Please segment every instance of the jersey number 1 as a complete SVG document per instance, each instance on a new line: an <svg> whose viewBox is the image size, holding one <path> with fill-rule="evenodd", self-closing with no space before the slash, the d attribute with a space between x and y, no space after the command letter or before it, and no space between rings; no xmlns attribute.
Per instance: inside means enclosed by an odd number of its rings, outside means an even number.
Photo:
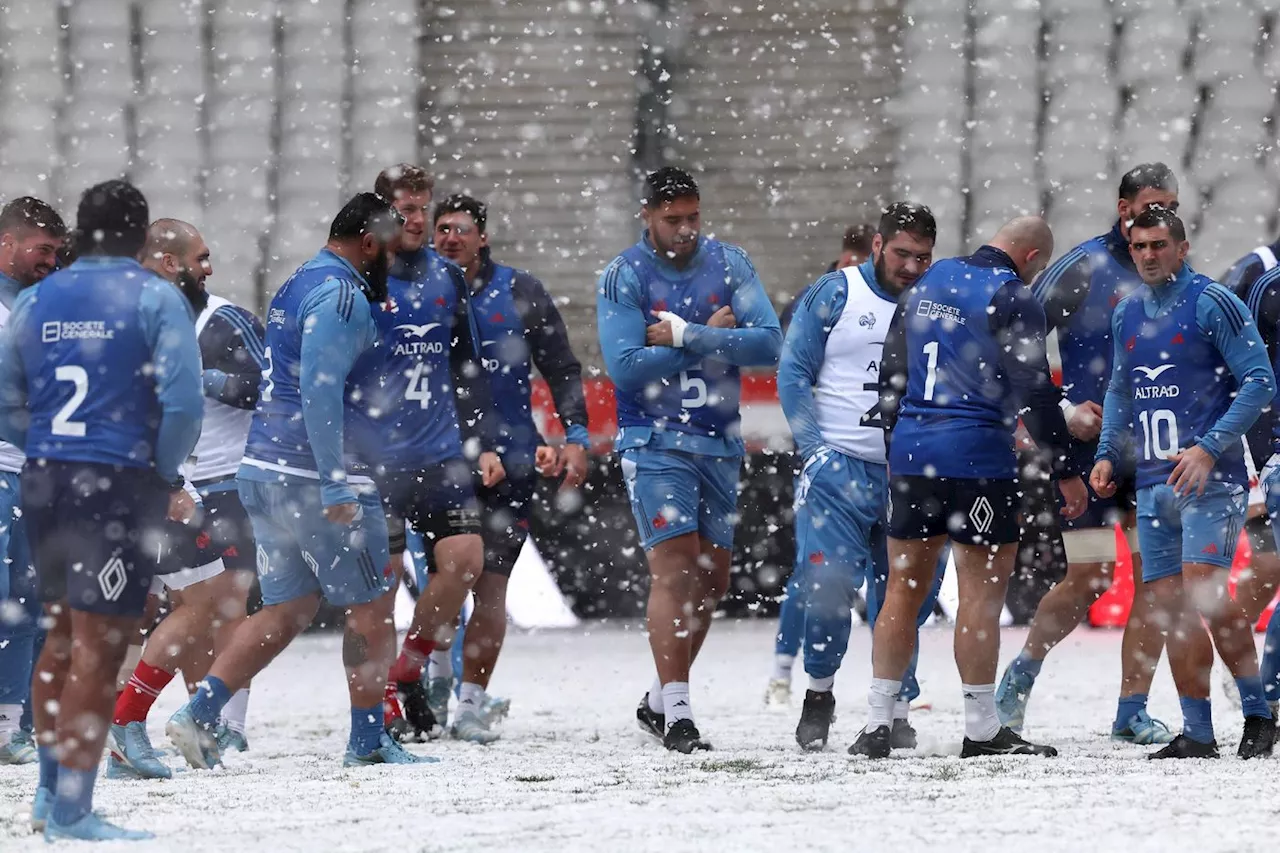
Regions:
<svg viewBox="0 0 1280 853"><path fill-rule="evenodd" d="M936 382L939 344L936 340L924 345L923 352L928 356L926 377L923 398L927 401L932 401Z"/></svg>

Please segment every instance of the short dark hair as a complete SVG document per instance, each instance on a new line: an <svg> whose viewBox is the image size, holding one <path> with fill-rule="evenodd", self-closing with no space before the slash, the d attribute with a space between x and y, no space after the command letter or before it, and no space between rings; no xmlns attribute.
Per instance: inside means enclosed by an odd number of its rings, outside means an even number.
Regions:
<svg viewBox="0 0 1280 853"><path fill-rule="evenodd" d="M898 201L884 207L876 231L885 243L893 239L898 233L906 232L931 242L936 242L937 226L935 217L927 206L909 201Z"/></svg>
<svg viewBox="0 0 1280 853"><path fill-rule="evenodd" d="M471 196L459 193L455 193L449 196L436 205L432 219L433 224L443 216L452 213L465 213L471 216L481 234L486 233L487 223L487 204Z"/></svg>
<svg viewBox="0 0 1280 853"><path fill-rule="evenodd" d="M1132 202L1143 189L1153 188L1176 194L1178 193L1178 182L1172 170L1164 162L1142 163L1122 175L1119 187L1118 197Z"/></svg>
<svg viewBox="0 0 1280 853"><path fill-rule="evenodd" d="M361 192L351 198L332 221L329 236L329 240L348 240L359 239L368 234L372 234L384 243L390 241L399 231L403 224L403 219L387 198L373 192Z"/></svg>
<svg viewBox="0 0 1280 853"><path fill-rule="evenodd" d="M25 196L11 201L0 210L0 234L13 232L22 228L41 231L50 237L61 238L67 235L66 225L58 213L47 203L35 197Z"/></svg>
<svg viewBox="0 0 1280 853"><path fill-rule="evenodd" d="M430 193L434 190L435 178L421 167L407 163L400 163L380 171L374 182L374 192L391 201L395 200L397 192Z"/></svg>
<svg viewBox="0 0 1280 853"><path fill-rule="evenodd" d="M1135 228L1150 228L1167 227L1170 237L1179 242L1186 241L1186 229L1183 222L1174 211L1164 207L1154 205L1141 212L1132 222L1130 228L1130 235Z"/></svg>
<svg viewBox="0 0 1280 853"><path fill-rule="evenodd" d="M864 255L869 255L871 251L872 241L876 231L872 225L865 223L847 228L842 238L842 250Z"/></svg>
<svg viewBox="0 0 1280 853"><path fill-rule="evenodd" d="M695 180L687 171L669 165L651 173L645 178L642 200L644 207L654 208L681 198L700 198L699 188Z"/></svg>
<svg viewBox="0 0 1280 853"><path fill-rule="evenodd" d="M91 187L84 192L78 205L75 239L78 254L87 255L93 254L136 258L145 245L150 220L148 204L142 192L125 180L111 180Z"/></svg>

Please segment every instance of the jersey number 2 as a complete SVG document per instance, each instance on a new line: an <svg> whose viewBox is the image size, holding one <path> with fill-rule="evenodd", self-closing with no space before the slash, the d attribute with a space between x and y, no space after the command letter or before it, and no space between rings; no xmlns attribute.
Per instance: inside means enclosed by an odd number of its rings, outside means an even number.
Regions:
<svg viewBox="0 0 1280 853"><path fill-rule="evenodd" d="M70 420L86 398L88 390L88 373L83 367L76 365L63 365L56 368L55 375L56 381L69 382L74 386L72 396L52 419L49 431L54 435L83 438L86 434L85 422Z"/></svg>

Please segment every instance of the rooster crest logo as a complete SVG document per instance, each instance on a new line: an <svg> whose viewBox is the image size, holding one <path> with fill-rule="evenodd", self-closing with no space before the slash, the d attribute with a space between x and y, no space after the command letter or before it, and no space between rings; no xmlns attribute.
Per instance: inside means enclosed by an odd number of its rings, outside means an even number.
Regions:
<svg viewBox="0 0 1280 853"><path fill-rule="evenodd" d="M874 327L876 323L876 316L872 313L868 313L861 316L859 320L860 327L861 326L869 329Z"/></svg>

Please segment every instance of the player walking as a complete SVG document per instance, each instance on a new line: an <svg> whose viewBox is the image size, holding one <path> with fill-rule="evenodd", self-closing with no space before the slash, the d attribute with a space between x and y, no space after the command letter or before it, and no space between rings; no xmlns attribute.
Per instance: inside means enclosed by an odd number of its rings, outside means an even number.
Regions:
<svg viewBox="0 0 1280 853"><path fill-rule="evenodd" d="M80 202L76 226L81 259L22 293L0 340L0 437L27 450L21 485L23 510L51 626L38 666L33 701L40 746L40 773L32 820L50 838L98 840L147 838L150 834L121 829L93 814L92 795L114 696L115 676L125 653L128 632L142 612L156 559L155 538L165 517L182 521L195 507L181 485L179 467L196 445L202 414L199 353L188 303L173 286L143 269L136 260L146 239L148 208L141 192L121 180L88 189Z"/></svg>
<svg viewBox="0 0 1280 853"><path fill-rule="evenodd" d="M487 206L470 196L452 195L439 204L433 214L436 250L462 268L469 286L472 314L479 331L484 367L492 384L499 446L506 477L500 484L477 483L485 552L484 569L474 586L475 608L468 625L458 711L451 729L456 738L482 742L494 740L494 702L486 692L505 637L507 582L528 533L530 509L540 467L554 475L566 471L562 489L576 489L586 479L589 438L580 364L570 348L567 330L553 300L542 283L527 272L494 262L488 246ZM544 465L536 464L542 438L533 419L530 372L535 365L548 384L566 434L566 443L560 448L544 447Z"/></svg>
<svg viewBox="0 0 1280 853"><path fill-rule="evenodd" d="M937 224L927 207L899 201L883 211L867 262L824 275L798 302L784 344L778 372L778 393L803 463L795 488L796 561L794 571L804 609L805 668L810 680L795 737L803 749L823 749L836 709L832 686L847 648L856 588L867 580L868 618L873 624L888 575L884 522L887 492L885 441L880 417L879 367L886 335L900 297L931 264ZM915 747L916 736L906 718L910 701L917 693L914 656L904 679L904 694L896 703L892 728L894 747ZM920 622L932 612L934 595L920 609Z"/></svg>
<svg viewBox="0 0 1280 853"><path fill-rule="evenodd" d="M354 196L333 220L326 247L294 273L275 295L269 308L260 395L238 476L240 498L253 524L264 607L240 625L192 699L170 719L166 732L193 767L208 768L220 760L215 731L219 715L234 693L271 662L313 620L322 597L345 610L343 657L351 703L351 729L344 766L422 761L403 750L384 730L382 702L394 645L387 529L380 498L369 477L347 467L343 454L344 430L351 408L345 403L347 378L358 357L379 339L369 304L385 301L387 268L400 235L401 219L387 201L370 192Z"/></svg>
<svg viewBox="0 0 1280 853"><path fill-rule="evenodd" d="M1143 578L1166 625L1170 662L1184 717L1183 732L1150 758L1218 757L1208 698L1213 645L1235 678L1246 721L1238 755L1244 759L1271 753L1276 726L1265 700L1250 626L1238 604L1226 594L1227 580L1244 518L1248 478L1241 437L1275 395L1275 377L1264 344L1244 305L1229 290L1192 270L1184 261L1190 248L1182 221L1166 208L1151 208L1134 219L1129 236L1133 258L1146 286L1118 304L1113 317L1114 365L1104 405L1103 426L1091 482L1100 497L1115 493L1115 471L1130 424L1137 454L1138 530L1144 559Z"/></svg>
<svg viewBox="0 0 1280 853"><path fill-rule="evenodd" d="M1122 458L1117 493L1108 499L1091 494L1087 510L1080 518L1064 522L1063 542L1068 563L1067 576L1041 599L1024 647L1005 671L996 696L1002 724L1021 734L1029 697L1046 655L1082 622L1089 608L1110 585L1116 557L1115 524L1120 523L1128 533L1135 575L1135 595L1122 640L1121 658L1122 679L1112 738L1143 744L1167 743L1174 737L1165 724L1147 714L1147 696L1164 643L1161 627L1153 617L1153 603L1142 587L1140 551L1135 534L1133 464L1131 452ZM1116 304L1142 285L1129 251L1128 236L1132 219L1153 205L1177 210L1177 179L1162 162L1138 165L1121 178L1117 205L1118 219L1109 232L1085 242L1064 255L1041 275L1032 289L1044 307L1049 330L1057 330L1062 366L1064 409L1072 439L1070 446L1072 471L1090 469L1103 413L1102 405L1111 368L1111 315Z"/></svg>
<svg viewBox="0 0 1280 853"><path fill-rule="evenodd" d="M716 605L727 589L736 510L737 479L744 447L739 431L739 367L775 365L782 339L775 312L745 252L735 246L701 236L699 189L691 176L679 168L665 167L646 177L641 215L647 228L640 241L611 262L600 278L597 296L599 334L606 367L616 386L619 434L616 444L642 543L647 552L652 582L648 605L649 639L659 677L636 711L643 729L662 737L666 748L686 753L710 747L694 724L689 695L689 671L706 637Z"/></svg>
<svg viewBox="0 0 1280 853"><path fill-rule="evenodd" d="M952 540L959 590L954 649L965 703L965 735L962 757L1003 754L1057 755L1052 747L1030 744L1000 724L995 707L995 679L999 647L999 619L1014 561L1020 529L1017 466L1012 436L1019 411L1031 436L1053 456L1049 463L1056 475L1066 475L1067 432L1044 348L1044 312L1023 282L1036 276L1052 253L1053 237L1046 223L1038 217L1022 217L1006 223L989 243L970 256L940 261L921 277L902 300L887 341L881 371L882 411L889 444L890 493L888 549L891 567L885 600L875 626L869 720L849 752L882 759L890 754L892 713L916 644L916 618L934 578L938 556L948 537ZM1068 518L1082 513L1088 495L1079 477L1065 476L1059 482Z"/></svg>

